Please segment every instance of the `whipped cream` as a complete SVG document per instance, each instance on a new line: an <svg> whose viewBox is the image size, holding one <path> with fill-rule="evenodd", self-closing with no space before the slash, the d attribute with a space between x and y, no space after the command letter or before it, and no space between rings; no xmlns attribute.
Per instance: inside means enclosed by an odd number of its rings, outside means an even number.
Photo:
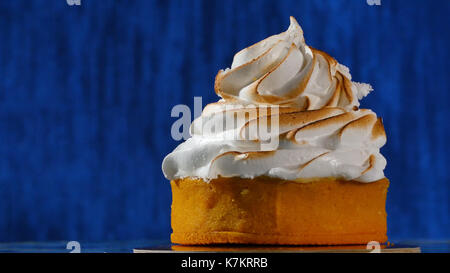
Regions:
<svg viewBox="0 0 450 273"><path fill-rule="evenodd" d="M265 176L302 182L309 179L329 177L366 182L374 182L384 177L385 159L380 153L380 149L387 141L382 121L373 111L365 109L358 109L360 99L368 94L372 89L370 85L352 82L349 70L325 53L308 47L305 43L302 30L295 19L291 16L291 25L287 31L270 37L237 53L234 58L231 68L219 71L215 84L215 91L223 100L206 106L201 116L191 124L191 138L181 144L164 159L162 166L165 177L170 180L188 177L201 178L206 181L220 177L235 177L250 178ZM271 130L265 137L251 129L259 126L259 121L264 120L276 120L277 130ZM276 146L267 148L266 143L277 138ZM227 123L230 117L234 122Z"/></svg>

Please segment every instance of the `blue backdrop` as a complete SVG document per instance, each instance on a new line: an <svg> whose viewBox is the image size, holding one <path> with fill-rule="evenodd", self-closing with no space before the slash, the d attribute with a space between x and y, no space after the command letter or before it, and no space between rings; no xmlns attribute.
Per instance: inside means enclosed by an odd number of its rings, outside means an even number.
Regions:
<svg viewBox="0 0 450 273"><path fill-rule="evenodd" d="M450 1L381 0L381 6L369 6L365 0L206 1L157 1L81 0L81 6L68 6L65 0L1 0L0 5L0 241L47 240L112 240L166 238L170 232L170 188L161 171L162 158L178 144L170 138L170 128L175 119L170 117L171 107L181 103L193 106L193 96L202 96L204 104L218 100L213 90L214 77L219 69L230 65L235 52L268 36L285 30L289 23L289 14L295 16L303 27L307 43L328 52L342 63L350 67L355 80L372 84L376 90L362 101L362 106L372 109L384 118L388 141L382 152L389 161L385 174L391 181L387 203L390 239L422 238L437 239L450 238L449 218L450 110L450 27Z"/></svg>

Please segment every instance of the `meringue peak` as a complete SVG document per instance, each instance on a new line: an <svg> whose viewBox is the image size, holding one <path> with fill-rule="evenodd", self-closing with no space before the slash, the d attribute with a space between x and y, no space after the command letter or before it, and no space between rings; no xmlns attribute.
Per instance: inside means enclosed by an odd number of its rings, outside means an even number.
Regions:
<svg viewBox="0 0 450 273"><path fill-rule="evenodd" d="M340 107L350 110L359 106L359 100L366 96L372 89L371 85L352 82L349 69L324 52L310 47L306 45L302 29L295 18L291 16L289 28L284 32L269 37L240 51L234 56L231 68L218 71L215 82L215 92L225 100L234 100L248 103L288 105L307 110L319 109L325 107Z"/></svg>

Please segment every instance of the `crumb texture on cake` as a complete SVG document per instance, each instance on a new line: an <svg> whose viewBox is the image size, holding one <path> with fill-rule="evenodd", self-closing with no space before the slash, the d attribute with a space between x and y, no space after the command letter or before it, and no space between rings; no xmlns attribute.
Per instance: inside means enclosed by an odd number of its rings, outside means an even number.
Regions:
<svg viewBox="0 0 450 273"><path fill-rule="evenodd" d="M292 245L327 245L350 244L366 244L370 241L387 242L385 203L389 180L385 178L368 184L331 178L317 179L311 182L277 180L272 178L260 177L253 179L234 178L220 178L212 180L207 183L201 179L187 178L171 181L173 198L172 209L172 232L171 239L173 243L191 245L220 244L269 244Z"/></svg>

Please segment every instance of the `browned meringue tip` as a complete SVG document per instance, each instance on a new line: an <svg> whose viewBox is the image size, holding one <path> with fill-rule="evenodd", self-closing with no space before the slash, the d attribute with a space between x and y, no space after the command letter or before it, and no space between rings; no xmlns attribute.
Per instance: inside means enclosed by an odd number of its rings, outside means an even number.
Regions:
<svg viewBox="0 0 450 273"><path fill-rule="evenodd" d="M222 97L225 95L231 97L240 95L235 93L239 91L241 90L227 90L232 93L228 95L224 89L223 85L226 80L233 82L233 76L245 69L249 71L252 65L257 65L259 61L266 57L266 56L270 57L270 53L283 41L279 40L274 43L262 53L260 55L253 59L236 67L230 69L226 71L220 69L216 76L214 88L216 93L217 94ZM275 62L263 68L261 74L266 70L271 71L274 66L279 64ZM264 41L262 41L254 45L258 44Z"/></svg>
<svg viewBox="0 0 450 273"><path fill-rule="evenodd" d="M297 21L294 16L290 15L292 16L289 16L290 21L291 23L295 23L295 24L299 25Z"/></svg>
<svg viewBox="0 0 450 273"><path fill-rule="evenodd" d="M296 17L291 16L289 17L290 21L290 25L293 26L299 27L298 28L302 35L302 42L304 45L305 41L304 38L304 34L303 30L298 22L295 18Z"/></svg>
<svg viewBox="0 0 450 273"><path fill-rule="evenodd" d="M363 175L369 171L374 168L376 159L374 155L372 153L367 160L369 165L367 169L362 172L361 175Z"/></svg>
<svg viewBox="0 0 450 273"><path fill-rule="evenodd" d="M337 60L327 53L323 51L317 49L310 46L309 47L315 56L317 54L324 58L326 62L327 62L329 66L328 73L330 81L332 80L332 74L331 69L332 67L336 67L338 64Z"/></svg>
<svg viewBox="0 0 450 273"><path fill-rule="evenodd" d="M280 121L280 125L286 125L292 123L294 128L287 132L286 138L295 141L295 135L299 130L322 120L341 115L346 111L341 108L336 107L334 108L325 108L314 110L304 111L297 114L293 117L286 117L286 119L292 119L287 121ZM287 124L283 123L286 122Z"/></svg>
<svg viewBox="0 0 450 273"><path fill-rule="evenodd" d="M327 103L326 102L325 107L333 107L337 105L338 105L340 99L341 91L341 81L334 79L333 82L334 85L335 83L335 89L332 95L329 99Z"/></svg>
<svg viewBox="0 0 450 273"><path fill-rule="evenodd" d="M379 117L375 123L372 129L372 139L376 139L381 137L382 138L386 138L386 135L383 123L381 117Z"/></svg>
<svg viewBox="0 0 450 273"><path fill-rule="evenodd" d="M351 90L352 86L351 81L340 72L338 71L336 71L336 78L340 83L339 88L340 86L340 93L341 95L339 99L338 103L344 104L341 100L346 99L346 103L345 104L350 104L353 102L352 89Z"/></svg>
<svg viewBox="0 0 450 273"><path fill-rule="evenodd" d="M286 134L286 138L292 140L292 136L301 128L311 123L333 116L341 114L345 112L342 108L324 108L316 110L305 111L301 111L298 109L289 107L281 108L277 111L280 113L276 114L278 117L279 135ZM268 118L265 116L259 115L258 118L249 121L241 128L240 133L241 138L245 139L244 132L249 128L253 126L258 126L261 118ZM267 119L268 125L271 125L271 119Z"/></svg>
<svg viewBox="0 0 450 273"><path fill-rule="evenodd" d="M310 130L325 128L332 125L336 124L340 124L347 123L353 120L355 116L354 115L353 113L349 112L344 112L344 113L334 116L329 117L315 121L303 127L298 129L297 132L303 131Z"/></svg>
<svg viewBox="0 0 450 273"><path fill-rule="evenodd" d="M323 153L313 158L307 162L299 166L298 169L299 171L302 170L316 160L320 158L329 154L331 152L327 152Z"/></svg>
<svg viewBox="0 0 450 273"><path fill-rule="evenodd" d="M371 114L367 114L347 123L340 131L338 134L340 137L347 131L358 129L363 129L368 130L373 127L376 121L376 119L375 115Z"/></svg>

